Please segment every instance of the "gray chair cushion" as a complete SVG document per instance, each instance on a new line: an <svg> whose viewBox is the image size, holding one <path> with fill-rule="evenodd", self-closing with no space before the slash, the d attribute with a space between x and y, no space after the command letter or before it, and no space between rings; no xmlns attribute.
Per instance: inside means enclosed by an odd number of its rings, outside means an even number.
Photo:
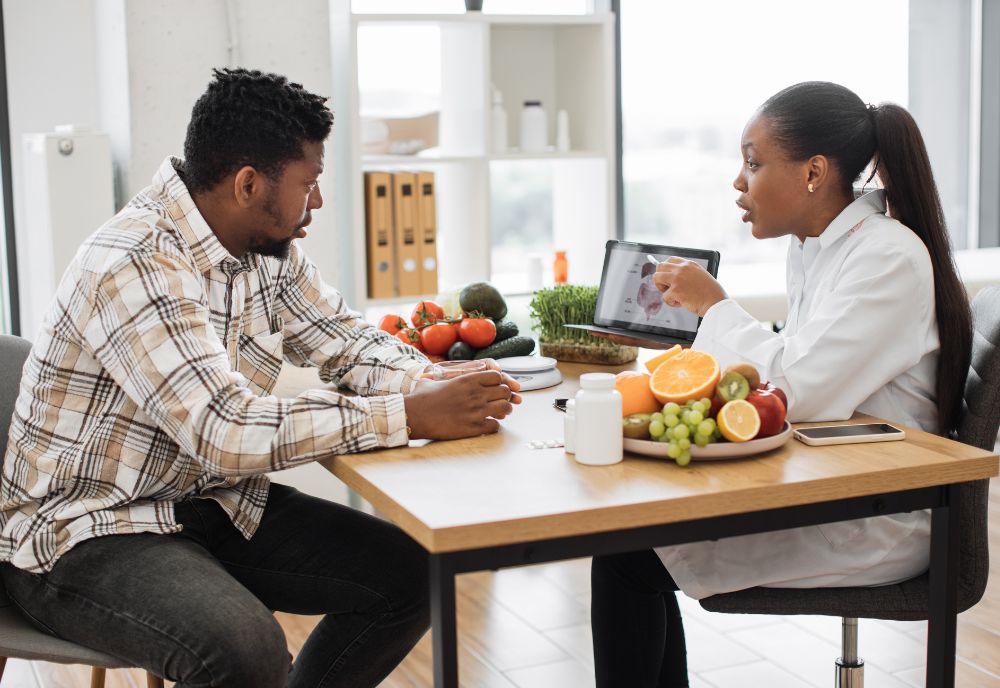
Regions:
<svg viewBox="0 0 1000 688"><path fill-rule="evenodd" d="M928 614L929 575L925 574L899 584L870 588L818 588L812 589L756 588L701 599L701 606L710 612L793 615L802 614L904 620L924 620ZM966 384L957 440L985 449L993 449L1000 426L1000 288L990 287L979 291L972 303L974 335L971 365ZM983 480L964 487L959 517L962 535L959 554L958 609L964 611L978 602L984 593L989 573L988 538L988 501L989 481Z"/></svg>
<svg viewBox="0 0 1000 688"><path fill-rule="evenodd" d="M0 656L68 664L82 664L110 668L128 668L134 665L117 658L52 636L38 630L13 606L2 606L0 610Z"/></svg>

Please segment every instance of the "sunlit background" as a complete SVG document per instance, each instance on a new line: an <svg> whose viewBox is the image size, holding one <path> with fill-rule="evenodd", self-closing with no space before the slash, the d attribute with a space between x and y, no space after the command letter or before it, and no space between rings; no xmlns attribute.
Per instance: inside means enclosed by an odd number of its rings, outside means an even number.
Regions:
<svg viewBox="0 0 1000 688"><path fill-rule="evenodd" d="M624 206L624 239L650 243L723 248L727 264L779 260L786 250L784 241L757 242L739 221L732 181L740 164L739 141L743 126L758 105L779 89L803 80L829 80L848 86L868 102L892 101L907 106L908 84L908 0L842 0L836 3L804 3L798 0L712 0L704 2L623 2L620 15ZM435 26L384 27L359 35L359 83L363 116L408 116L436 110L440 101L440 43ZM552 167L546 160L492 161L491 166L492 279L508 289L523 290L526 255L551 256L554 247L552 225ZM485 13L580 14L589 10L587 0L485 0ZM353 0L354 12L414 12L414 3L403 0ZM431 0L419 3L420 13L460 13L465 4L452 0ZM397 70L393 61L377 58L390 50L406 52L409 69ZM508 104L508 117L516 115Z"/></svg>

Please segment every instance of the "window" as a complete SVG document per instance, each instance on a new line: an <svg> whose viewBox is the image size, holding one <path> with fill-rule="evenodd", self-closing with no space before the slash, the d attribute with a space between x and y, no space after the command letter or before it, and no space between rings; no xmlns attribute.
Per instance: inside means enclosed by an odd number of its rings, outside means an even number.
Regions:
<svg viewBox="0 0 1000 688"><path fill-rule="evenodd" d="M588 0L483 0L482 7L484 13L523 14L582 14L588 11L592 2ZM412 0L352 0L352 12L357 13L420 13L460 13L465 11L465 3L461 0L421 0L420 4Z"/></svg>
<svg viewBox="0 0 1000 688"><path fill-rule="evenodd" d="M697 3L625 3L621 13L621 69L625 240L721 249L726 264L782 260L787 245L782 241L756 241L741 222L732 182L740 166L739 140L746 121L765 99L785 86L805 80L825 80L843 84L869 102L893 101L907 107L909 79L909 0L842 0L836 3L803 3L798 0L770 0L766 3L750 3L743 0L709 0Z"/></svg>

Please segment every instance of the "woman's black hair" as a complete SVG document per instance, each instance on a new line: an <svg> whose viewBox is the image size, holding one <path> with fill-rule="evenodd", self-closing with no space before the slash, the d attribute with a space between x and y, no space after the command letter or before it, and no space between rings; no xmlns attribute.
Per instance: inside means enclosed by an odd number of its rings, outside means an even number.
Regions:
<svg viewBox="0 0 1000 688"><path fill-rule="evenodd" d="M209 190L229 175L244 166L251 166L273 180L279 178L287 162L302 159L304 142L322 142L328 137L334 117L325 104L326 98L306 91L300 84L290 82L284 76L245 69L214 69L214 79L193 107L184 145L184 162L181 175L189 191L195 193Z"/></svg>
<svg viewBox="0 0 1000 688"><path fill-rule="evenodd" d="M916 233L927 247L933 268L936 314L940 344L936 386L940 433L948 434L957 428L971 355L972 331L971 314L966 293L955 267L941 203L922 136L913 118L903 107L889 103L869 107L855 94L843 86L826 82L804 82L784 89L767 100L760 109L778 143L793 160L806 160L815 155L823 155L832 162L840 176L843 191L850 197L853 186L869 163L873 162L884 187L890 215Z"/></svg>

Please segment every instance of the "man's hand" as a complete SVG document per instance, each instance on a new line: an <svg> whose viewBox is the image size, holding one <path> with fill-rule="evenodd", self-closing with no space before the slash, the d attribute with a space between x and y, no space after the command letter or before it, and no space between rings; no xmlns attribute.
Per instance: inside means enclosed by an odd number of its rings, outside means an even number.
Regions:
<svg viewBox="0 0 1000 688"><path fill-rule="evenodd" d="M497 361L491 358L482 359L489 370L494 370L500 372L503 378L503 384L509 386L513 393L510 400L512 404L521 404L522 398L518 393L521 388L521 384L511 377L506 373L502 372L500 365Z"/></svg>
<svg viewBox="0 0 1000 688"><path fill-rule="evenodd" d="M654 285L661 291L663 303L673 307L683 307L701 317L716 303L727 298L727 294L719 282L698 263L678 257L671 257L658 265L653 277Z"/></svg>
<svg viewBox="0 0 1000 688"><path fill-rule="evenodd" d="M405 410L411 439L454 439L498 432L500 420L513 411L512 399L517 396L508 382L518 384L496 370L487 370L440 381L420 381L404 399Z"/></svg>

